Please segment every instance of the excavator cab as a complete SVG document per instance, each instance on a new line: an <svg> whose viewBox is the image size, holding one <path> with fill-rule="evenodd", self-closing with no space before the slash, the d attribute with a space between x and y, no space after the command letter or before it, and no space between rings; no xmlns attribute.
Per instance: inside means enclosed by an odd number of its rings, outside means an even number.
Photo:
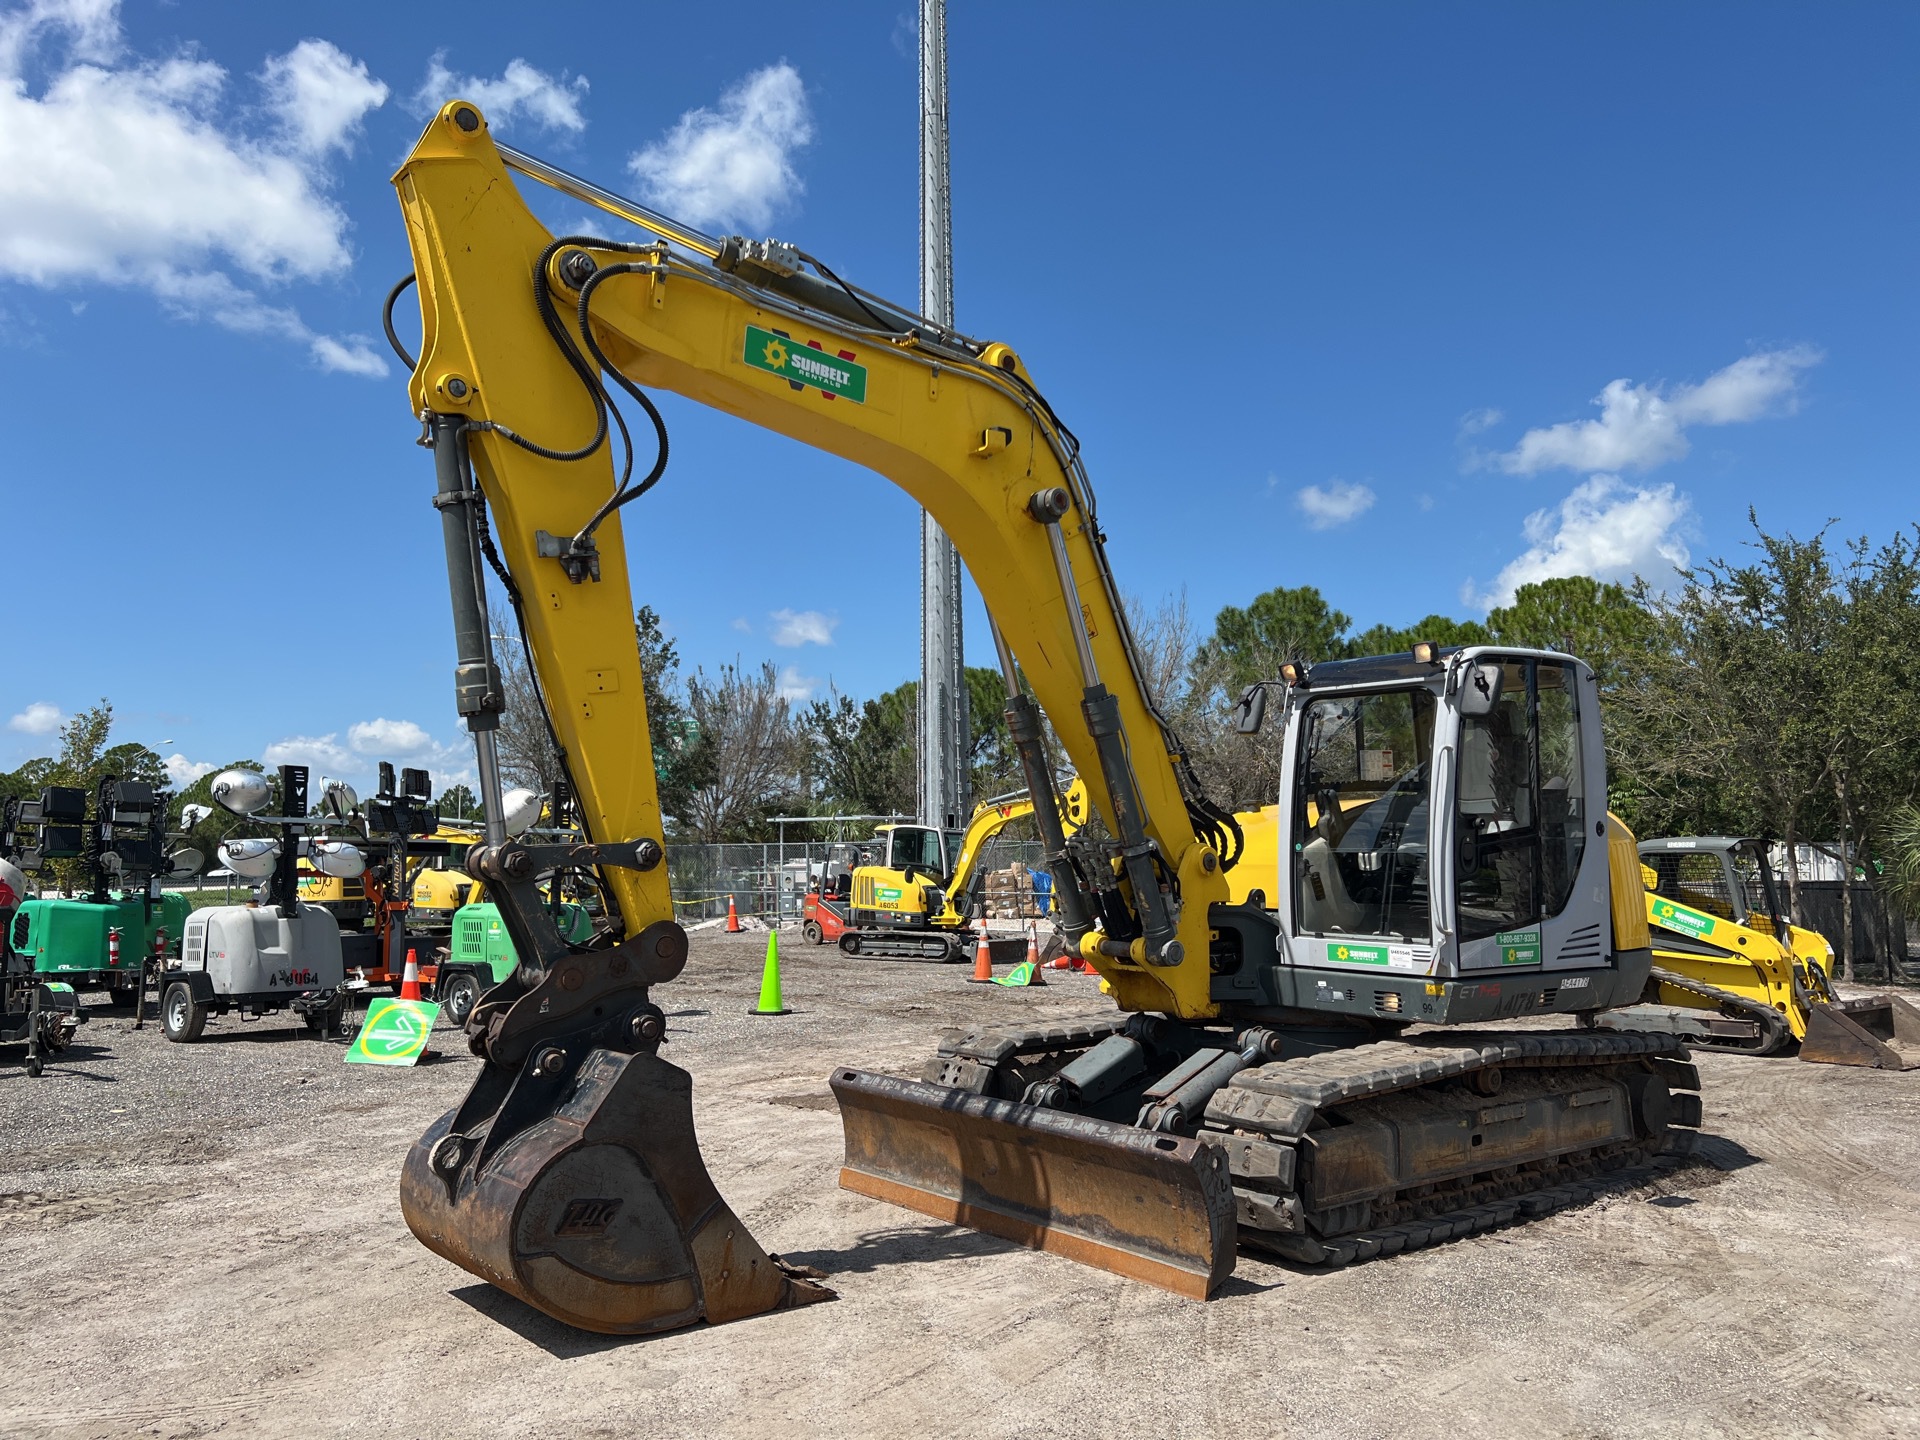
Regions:
<svg viewBox="0 0 1920 1440"><path fill-rule="evenodd" d="M1442 1000L1417 978L1502 977L1502 1012L1592 1008L1596 990L1639 985L1631 955L1616 969L1609 885L1609 829L1604 810L1604 759L1593 674L1581 661L1559 654L1474 648L1343 661L1299 668L1288 690L1281 815L1290 842L1276 878L1283 991L1352 994L1346 1008L1437 1019ZM1552 983L1555 974L1581 980L1574 985ZM1348 991L1348 978L1376 977Z"/></svg>

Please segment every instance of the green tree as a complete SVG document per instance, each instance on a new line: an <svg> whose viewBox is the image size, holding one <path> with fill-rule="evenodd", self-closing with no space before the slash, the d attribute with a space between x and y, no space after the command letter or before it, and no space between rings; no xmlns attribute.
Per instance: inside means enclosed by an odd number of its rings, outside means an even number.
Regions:
<svg viewBox="0 0 1920 1440"><path fill-rule="evenodd" d="M810 704L801 727L809 749L814 809L819 813L912 815L916 801L915 750L916 682L908 682L876 698L859 701L836 691Z"/></svg>
<svg viewBox="0 0 1920 1440"><path fill-rule="evenodd" d="M1331 608L1316 587L1277 588L1260 594L1246 608L1227 606L1217 613L1213 635L1198 648L1192 665L1201 689L1237 693L1251 683L1276 677L1281 664L1291 660L1313 661L1344 656L1346 633L1352 622L1349 616Z"/></svg>
<svg viewBox="0 0 1920 1440"><path fill-rule="evenodd" d="M1348 658L1389 655L1408 651L1417 642L1423 641L1439 646L1460 646L1489 643L1493 639L1487 626L1470 620L1461 621L1437 614L1431 614L1414 625L1404 629L1385 624L1377 624L1347 641L1344 648Z"/></svg>
<svg viewBox="0 0 1920 1440"><path fill-rule="evenodd" d="M482 808L478 799L466 784L456 784L443 791L436 802L438 811L443 819L459 821L477 820L481 818Z"/></svg>
<svg viewBox="0 0 1920 1440"><path fill-rule="evenodd" d="M1622 585L1581 576L1555 578L1520 586L1510 604L1490 611L1485 628L1492 641L1501 644L1560 651L1577 656L1593 667L1604 694L1615 687L1622 666L1632 664L1645 653L1654 638L1653 620L1646 603Z"/></svg>

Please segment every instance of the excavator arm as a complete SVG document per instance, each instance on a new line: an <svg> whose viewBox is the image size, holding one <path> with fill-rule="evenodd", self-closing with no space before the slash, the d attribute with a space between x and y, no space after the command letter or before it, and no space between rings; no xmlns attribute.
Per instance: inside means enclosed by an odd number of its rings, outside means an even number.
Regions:
<svg viewBox="0 0 1920 1440"><path fill-rule="evenodd" d="M1008 824L1035 813L1031 796L1021 796L998 804L982 804L977 808L964 833L954 872L947 882L944 892L947 915L957 918L964 915L969 891L980 861L991 842ZM1085 823L1088 799L1084 783L1076 776L1060 799L1061 829L1069 838Z"/></svg>
<svg viewBox="0 0 1920 1440"><path fill-rule="evenodd" d="M647 391L670 391L879 471L926 508L953 539L985 598L1009 695L1007 715L1053 875L1057 924L1109 982L1122 1010L1211 1019L1208 907L1225 899L1237 830L1182 779L1183 757L1144 686L1076 443L1013 350L956 336L847 285L789 245L708 237L495 144L477 107L457 100L442 107L395 178L415 263L423 330L408 393L434 457L455 623L457 708L474 736L488 829L463 866L489 889L520 957L515 973L480 999L468 1022L469 1043L486 1063L464 1103L429 1129L407 1158L402 1210L422 1243L562 1320L589 1329L635 1334L821 1299L822 1291L759 1249L708 1178L692 1129L689 1077L657 1056L665 1019L648 992L684 967L688 942L673 918L628 577L661 545L631 502L661 476L668 438ZM546 846L506 837L494 737L503 705L482 568L491 565L509 593L587 839ZM1198 1141L1127 1138L1109 1188L1152 1195L1147 1230L1163 1208L1189 1217L1182 1284L1203 1295L1232 1262L1222 1160ZM557 867L596 871L619 914L594 945L570 946L542 922L534 876ZM645 245L551 236L523 201L510 170L544 181L662 237ZM1106 827L1068 837L1040 722L1043 711ZM838 1072L843 1112L869 1149L889 1096L847 1097L861 1073ZM617 385L654 421L658 453L627 435L608 388ZM1113 1223L1096 1203L1077 1254L1114 1253ZM978 1224L1031 1239L1024 1193ZM1075 1150L1074 1174L1100 1167Z"/></svg>
<svg viewBox="0 0 1920 1440"><path fill-rule="evenodd" d="M806 274L800 252L769 242L716 241L617 201L626 214L673 238L642 246L556 242L526 207L478 110L458 100L443 107L396 178L416 264L425 339L409 395L439 448L465 452L491 517L494 542L517 591L534 668L592 835L618 839L660 836L661 823L630 612L629 554L644 568L649 543L624 544L620 509L583 532L616 492L611 443L579 459L554 459L596 433L598 357L631 386L673 392L877 470L926 507L954 540L992 615L1010 687L1010 716L1049 849L1064 930L1111 983L1121 1007L1202 1019L1216 1012L1209 994L1207 905L1225 899L1232 826L1181 780L1181 755L1144 686L1077 447L1014 350L941 333L892 307ZM1115 840L1104 853L1068 853L1033 704L1038 702ZM610 876L630 932L672 916L664 869ZM463 714L485 713L467 689L490 686L478 644L461 657ZM522 170L549 179L558 173L515 154ZM467 486L441 486L449 514ZM594 200L613 200L574 180L567 187Z"/></svg>

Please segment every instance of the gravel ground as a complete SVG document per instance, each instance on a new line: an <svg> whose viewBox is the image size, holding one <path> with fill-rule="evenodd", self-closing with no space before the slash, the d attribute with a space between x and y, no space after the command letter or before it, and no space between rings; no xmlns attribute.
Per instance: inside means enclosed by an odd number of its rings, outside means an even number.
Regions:
<svg viewBox="0 0 1920 1440"><path fill-rule="evenodd" d="M839 1125L824 1078L840 1062L913 1074L944 1026L992 1018L1074 1014L1101 1004L1091 979L1054 975L1046 990L965 986L964 968L845 962L834 952L785 948L789 1017L749 1019L764 940L699 934L686 976L655 995L670 1014L668 1057L694 1074L701 1141L716 1181L764 1246L829 1272L839 1302L722 1327L626 1341L568 1331L423 1249L407 1233L395 1198L401 1158L420 1130L463 1095L477 1065L452 1031L438 1038L443 1058L412 1071L343 1066L341 1048L272 1021L213 1020L200 1044L178 1047L102 1008L40 1082L0 1061L0 1267L9 1301L0 1433L9 1437L384 1436L1090 1436L1883 1436L1920 1434L1920 1356L1912 1342L1920 1249L1920 1076L1706 1055L1706 1162L1646 1190L1532 1224L1345 1271L1317 1272L1242 1258L1223 1295L1204 1306L839 1191Z"/></svg>

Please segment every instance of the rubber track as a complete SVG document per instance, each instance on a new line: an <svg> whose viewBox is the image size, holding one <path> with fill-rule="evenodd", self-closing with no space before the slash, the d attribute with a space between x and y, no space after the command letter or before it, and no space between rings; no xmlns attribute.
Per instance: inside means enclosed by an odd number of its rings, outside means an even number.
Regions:
<svg viewBox="0 0 1920 1440"><path fill-rule="evenodd" d="M1656 966L1651 972L1651 978L1661 984L1707 999L1724 1010L1731 1010L1736 1018L1752 1018L1762 1025L1764 1040L1758 1046L1741 1046L1702 1039L1692 1042L1699 1048L1725 1052L1764 1056L1776 1053L1793 1040L1791 1030L1786 1020L1778 1011L1763 1003Z"/></svg>
<svg viewBox="0 0 1920 1440"><path fill-rule="evenodd" d="M1631 1059L1648 1060L1672 1086L1697 1090L1698 1076L1679 1037L1653 1032L1596 1032L1452 1032L1370 1044L1244 1070L1210 1100L1206 1119L1224 1128L1253 1129L1282 1144L1298 1142L1323 1108L1428 1085L1499 1064L1532 1068L1605 1065ZM1635 1187L1678 1165L1695 1137L1691 1128L1669 1130L1665 1155L1614 1171L1568 1179L1525 1194L1482 1201L1433 1217L1404 1221L1331 1238L1241 1226L1242 1242L1305 1264L1341 1265L1398 1253L1582 1204L1600 1194ZM1561 1163L1569 1168L1589 1162L1568 1158Z"/></svg>
<svg viewBox="0 0 1920 1440"><path fill-rule="evenodd" d="M1679 1037L1660 1033L1595 1031L1568 1032L1449 1032L1373 1043L1243 1070L1210 1100L1205 1118L1224 1129L1257 1130L1282 1145L1299 1140L1320 1108L1436 1083L1500 1063L1530 1068L1600 1065L1635 1059L1646 1059L1677 1089L1698 1090L1698 1076ZM1307 1264L1338 1266L1397 1254L1557 1212L1648 1183L1682 1165L1695 1137L1692 1129L1671 1129L1665 1153L1645 1163L1554 1184L1533 1192L1468 1205L1442 1215L1377 1227L1330 1239L1239 1226L1240 1244ZM970 1062L984 1072L1022 1056L1088 1046L1125 1028L1127 1014L1105 1011L1026 1030L982 1029L949 1032L928 1071L931 1080L946 1062Z"/></svg>
<svg viewBox="0 0 1920 1440"><path fill-rule="evenodd" d="M1297 1234L1278 1234L1240 1227L1240 1243L1300 1263L1336 1267L1415 1250L1583 1205L1609 1194L1623 1193L1669 1174L1685 1163L1686 1155L1669 1153L1641 1166L1625 1168L1596 1177L1563 1183L1523 1195L1465 1207L1437 1217L1405 1222L1329 1239ZM1692 1132L1674 1132L1675 1136L1685 1135L1690 1143Z"/></svg>
<svg viewBox="0 0 1920 1440"><path fill-rule="evenodd" d="M1256 1128L1290 1141L1305 1134L1315 1112L1322 1108L1431 1084L1494 1065L1517 1064L1533 1067L1599 1064L1638 1058L1686 1059L1686 1048L1677 1036L1643 1032L1455 1032L1372 1043L1242 1070L1207 1104L1206 1119L1227 1128Z"/></svg>

